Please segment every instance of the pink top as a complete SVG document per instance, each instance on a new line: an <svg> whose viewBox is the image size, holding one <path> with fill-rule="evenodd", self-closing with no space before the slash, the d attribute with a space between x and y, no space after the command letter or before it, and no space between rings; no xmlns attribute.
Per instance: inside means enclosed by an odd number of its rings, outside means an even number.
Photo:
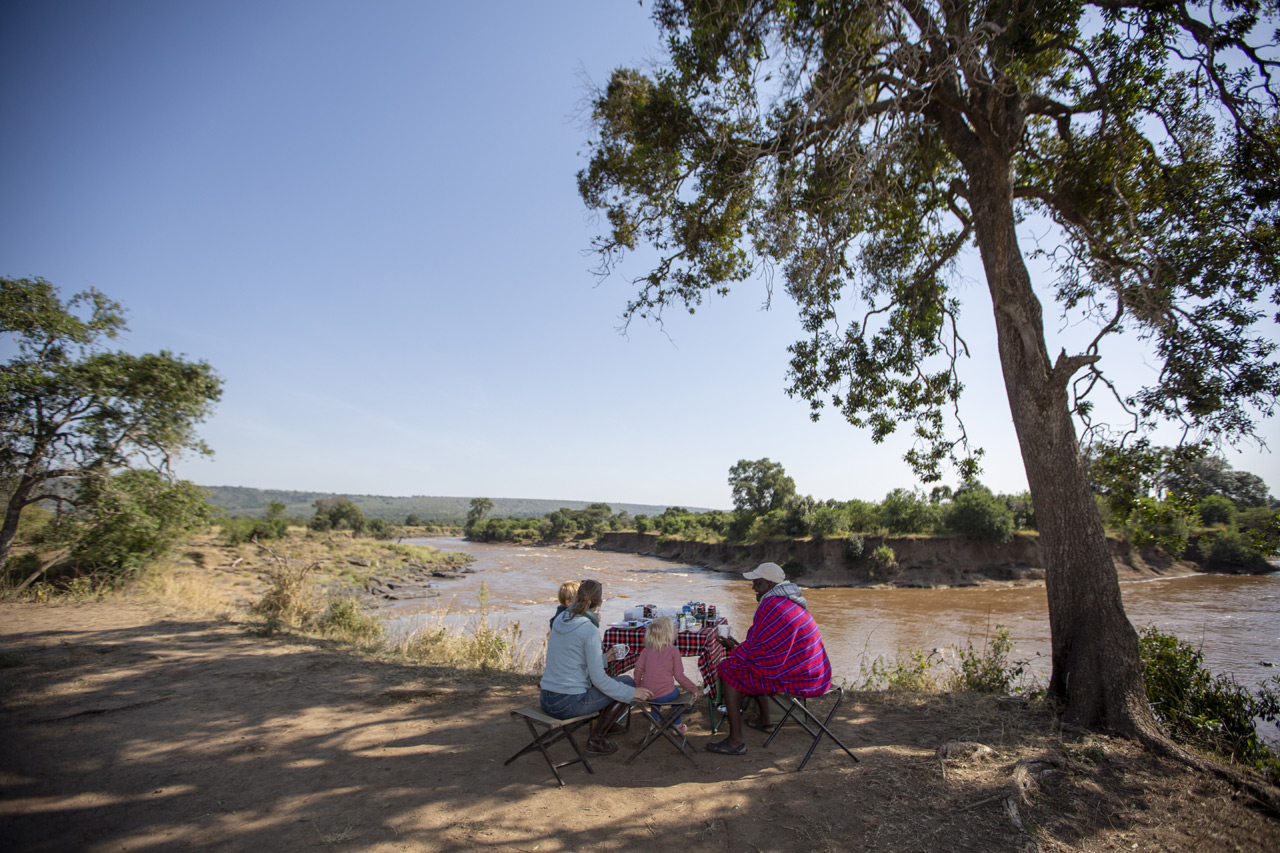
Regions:
<svg viewBox="0 0 1280 853"><path fill-rule="evenodd" d="M673 691L677 682L691 693L696 692L696 685L684 674L680 651L674 644L659 651L646 647L642 650L635 666L635 676L636 686L645 688L651 691L655 697L665 696Z"/></svg>

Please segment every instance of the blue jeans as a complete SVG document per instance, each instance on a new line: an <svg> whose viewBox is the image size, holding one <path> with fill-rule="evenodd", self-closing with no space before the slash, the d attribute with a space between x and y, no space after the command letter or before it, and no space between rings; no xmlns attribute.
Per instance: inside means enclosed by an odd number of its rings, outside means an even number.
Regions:
<svg viewBox="0 0 1280 853"><path fill-rule="evenodd" d="M614 701L592 684L585 692L577 694L564 694L542 689L540 695L540 705L547 714L558 719L568 719L600 711ZM634 687L633 677L624 675L615 680Z"/></svg>
<svg viewBox="0 0 1280 853"><path fill-rule="evenodd" d="M679 695L679 689L677 688L665 695L653 697L650 701L656 703L674 701ZM683 713L680 713L674 720L673 725L678 726L682 724ZM655 711L650 711L649 714L655 723L659 721L659 714Z"/></svg>

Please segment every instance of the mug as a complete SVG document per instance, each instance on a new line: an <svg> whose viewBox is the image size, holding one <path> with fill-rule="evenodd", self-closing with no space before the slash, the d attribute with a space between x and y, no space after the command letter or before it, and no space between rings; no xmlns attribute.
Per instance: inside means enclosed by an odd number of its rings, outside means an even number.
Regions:
<svg viewBox="0 0 1280 853"><path fill-rule="evenodd" d="M721 637L726 638L730 637L730 626L726 623L722 623L717 626L719 635Z"/></svg>
<svg viewBox="0 0 1280 853"><path fill-rule="evenodd" d="M613 646L614 658L615 662L620 662L628 655L628 647L624 644L619 643Z"/></svg>

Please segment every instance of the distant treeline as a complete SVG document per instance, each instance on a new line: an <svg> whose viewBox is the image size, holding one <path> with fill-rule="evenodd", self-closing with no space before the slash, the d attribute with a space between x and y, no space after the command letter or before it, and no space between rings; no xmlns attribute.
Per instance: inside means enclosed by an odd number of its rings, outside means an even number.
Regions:
<svg viewBox="0 0 1280 853"><path fill-rule="evenodd" d="M291 518L310 519L316 514L316 503L320 501L345 498L358 507L367 518L402 524L412 516L417 524L461 526L466 520L472 498L460 497L422 496L398 497L262 489L226 486L202 486L210 503L232 516L266 517L269 504L276 502L285 505L285 515ZM539 499L493 498L493 513L511 518L542 518L559 508L584 509L592 504L585 501L566 501ZM659 505L614 504L619 510L632 514L660 515L668 507Z"/></svg>

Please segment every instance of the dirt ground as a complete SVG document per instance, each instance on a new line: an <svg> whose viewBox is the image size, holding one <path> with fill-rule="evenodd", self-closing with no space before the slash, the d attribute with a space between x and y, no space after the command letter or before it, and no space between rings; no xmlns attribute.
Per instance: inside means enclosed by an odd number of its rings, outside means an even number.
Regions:
<svg viewBox="0 0 1280 853"><path fill-rule="evenodd" d="M525 727L508 712L538 701L533 679L424 668L308 640L257 636L249 623L197 617L164 606L125 599L81 604L0 603L0 849L36 851L528 851L681 849L738 851L847 850L910 851L1272 851L1280 849L1280 820L1254 808L1223 783L1146 754L1129 743L1097 736L1062 738L1043 709L1002 706L989 697L850 695L833 725L861 762L824 743L801 773L795 772L806 745L799 730L784 732L763 750L764 734L748 729L748 754L734 758L698 752L696 767L662 741L628 765L624 763L640 732L619 737L620 753L593 760L594 775L577 765L563 770L568 786L559 789L538 753L503 764L529 740ZM691 739L698 750L710 739L704 713L691 718ZM955 756L943 760L936 752L948 743Z"/></svg>

